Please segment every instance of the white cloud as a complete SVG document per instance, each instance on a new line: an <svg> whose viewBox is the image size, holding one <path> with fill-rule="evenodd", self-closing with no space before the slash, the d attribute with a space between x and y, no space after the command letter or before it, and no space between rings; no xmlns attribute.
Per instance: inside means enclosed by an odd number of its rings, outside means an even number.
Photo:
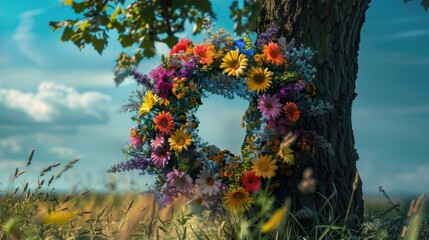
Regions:
<svg viewBox="0 0 429 240"><path fill-rule="evenodd" d="M78 155L76 150L72 148L64 147L51 147L49 150L49 152L56 154L62 159L67 159L71 160L72 158L76 158Z"/></svg>
<svg viewBox="0 0 429 240"><path fill-rule="evenodd" d="M23 161L17 160L0 160L0 169L11 169L19 167L23 165L24 163Z"/></svg>
<svg viewBox="0 0 429 240"><path fill-rule="evenodd" d="M14 89L0 89L0 108L2 105L8 110L24 113L36 122L47 123L68 123L91 122L103 122L107 120L111 97L107 95L97 92L88 92L80 93L74 88L51 82L43 82L39 85L37 93L25 92Z"/></svg>
<svg viewBox="0 0 429 240"><path fill-rule="evenodd" d="M35 51L36 48L32 44L34 40L34 34L32 31L35 25L34 17L44 12L44 9L33 9L35 10L26 11L20 15L20 21L13 35L13 40L15 40L18 45L18 47L22 54L37 64L41 65L45 63L45 59L40 54Z"/></svg>
<svg viewBox="0 0 429 240"><path fill-rule="evenodd" d="M0 149L9 150L7 151L15 152L19 152L21 150L21 146L18 143L16 139L12 138L6 138L8 139L4 139L0 140Z"/></svg>
<svg viewBox="0 0 429 240"><path fill-rule="evenodd" d="M385 40L393 40L400 39L411 38L415 37L424 36L429 34L429 30L425 29L419 29L417 30L406 31L387 36L382 39Z"/></svg>

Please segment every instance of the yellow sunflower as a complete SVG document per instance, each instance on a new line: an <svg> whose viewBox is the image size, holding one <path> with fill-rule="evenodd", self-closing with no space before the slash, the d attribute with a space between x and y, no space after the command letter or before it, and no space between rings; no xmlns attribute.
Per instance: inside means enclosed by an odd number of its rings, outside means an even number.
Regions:
<svg viewBox="0 0 429 240"><path fill-rule="evenodd" d="M282 159L284 163L291 165L294 165L294 157L293 153L294 151L286 144L282 144L280 145L280 149L278 152L278 156Z"/></svg>
<svg viewBox="0 0 429 240"><path fill-rule="evenodd" d="M192 143L192 139L190 134L184 131L184 129L177 129L171 136L168 140L170 144L170 148L175 151L180 153L183 149L187 150L187 147Z"/></svg>
<svg viewBox="0 0 429 240"><path fill-rule="evenodd" d="M266 68L264 69L261 67L252 67L247 77L247 81L248 87L250 90L255 91L259 93L260 91L264 91L271 85L273 73Z"/></svg>
<svg viewBox="0 0 429 240"><path fill-rule="evenodd" d="M244 74L244 70L247 66L248 64L248 60L244 54L239 54L239 50L238 49L236 50L230 51L223 57L222 61L223 61L221 65L220 64L220 68L224 68L223 73L228 73L229 76L233 75L237 77L237 78Z"/></svg>
<svg viewBox="0 0 429 240"><path fill-rule="evenodd" d="M252 169L255 171L255 175L258 176L265 178L270 178L275 176L276 175L275 170L277 170L278 166L276 166L276 160L273 160L273 156L269 155L263 155L261 154L258 160L254 162L253 163Z"/></svg>
<svg viewBox="0 0 429 240"><path fill-rule="evenodd" d="M151 91L149 90L146 95L145 94L144 100L139 110L139 114L142 115L147 114L160 99L158 96Z"/></svg>
<svg viewBox="0 0 429 240"><path fill-rule="evenodd" d="M241 211L246 210L251 206L249 205L253 202L253 198L249 196L249 193L242 187L240 186L228 192L225 196L223 200L224 200L224 204L232 211L236 212L237 211Z"/></svg>

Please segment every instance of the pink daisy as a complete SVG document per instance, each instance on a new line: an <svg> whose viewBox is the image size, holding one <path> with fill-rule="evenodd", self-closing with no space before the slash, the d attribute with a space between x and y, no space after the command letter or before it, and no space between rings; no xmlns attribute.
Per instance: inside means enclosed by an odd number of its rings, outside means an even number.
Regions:
<svg viewBox="0 0 429 240"><path fill-rule="evenodd" d="M170 158L171 154L168 150L162 147L158 147L153 150L151 154L151 158L154 165L158 168L164 168L165 166L168 162Z"/></svg>
<svg viewBox="0 0 429 240"><path fill-rule="evenodd" d="M264 94L259 96L258 103L258 108L261 112L265 116L270 119L274 119L281 115L282 109L282 105L279 100L275 95L271 96L267 94Z"/></svg>
<svg viewBox="0 0 429 240"><path fill-rule="evenodd" d="M161 135L157 134L155 138L151 140L151 145L152 149L155 149L162 146L162 145L165 141L164 137Z"/></svg>
<svg viewBox="0 0 429 240"><path fill-rule="evenodd" d="M192 178L188 175L187 174L176 169L173 170L173 171L167 174L167 181L171 187L175 187L176 190L183 193L184 195L188 195L192 190L193 187L192 182Z"/></svg>

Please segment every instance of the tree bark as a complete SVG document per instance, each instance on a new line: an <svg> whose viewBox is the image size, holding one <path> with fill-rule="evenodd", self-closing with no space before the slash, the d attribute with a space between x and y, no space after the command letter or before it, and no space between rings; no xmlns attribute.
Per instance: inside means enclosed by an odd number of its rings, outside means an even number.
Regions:
<svg viewBox="0 0 429 240"><path fill-rule="evenodd" d="M325 216L331 219L344 218L353 192L353 183L357 172L356 163L359 157L354 147L355 142L352 127L351 116L352 102L356 96L355 89L358 67L358 54L361 28L365 20L365 13L369 6L370 0L265 0L260 16L258 32L263 32L266 25L275 21L280 28L279 36L284 36L288 40L295 39L297 43L311 48L316 54L314 64L317 70L317 76L314 83L317 91L317 95L334 106L333 110L326 114L308 119L304 119L304 126L322 136L330 143L335 155L329 155L326 149L318 148L315 154L302 155L297 160L301 170L309 166L313 169L317 182L316 190L328 198L336 189L338 193L336 197L335 216ZM283 201L285 197L290 196L295 211L305 207L318 210L326 201L316 194L312 195L301 194L297 189L297 185L301 180L301 175L279 179L281 185L274 191L278 200ZM353 226L357 226L358 222L363 220L362 183L360 179L354 193L349 216L356 216L358 221L354 221Z"/></svg>

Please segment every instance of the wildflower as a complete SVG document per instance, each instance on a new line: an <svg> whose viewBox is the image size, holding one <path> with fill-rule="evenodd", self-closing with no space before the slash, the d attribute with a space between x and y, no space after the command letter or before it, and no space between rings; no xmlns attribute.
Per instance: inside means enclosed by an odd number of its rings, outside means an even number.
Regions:
<svg viewBox="0 0 429 240"><path fill-rule="evenodd" d="M142 143L142 139L138 134L135 127L133 127L130 132L130 141L132 145L137 147L141 146Z"/></svg>
<svg viewBox="0 0 429 240"><path fill-rule="evenodd" d="M277 65L281 65L284 59L284 57L279 47L276 43L270 42L268 45L264 46L263 53L267 61Z"/></svg>
<svg viewBox="0 0 429 240"><path fill-rule="evenodd" d="M245 188L248 192L254 192L258 191L261 182L260 177L256 176L255 171L251 170L249 171L245 171L241 180L241 181Z"/></svg>
<svg viewBox="0 0 429 240"><path fill-rule="evenodd" d="M154 121L156 129L157 129L163 133L169 135L175 128L175 124L173 116L168 112L163 111L159 113L158 114L154 119Z"/></svg>
<svg viewBox="0 0 429 240"><path fill-rule="evenodd" d="M205 64L209 64L209 65L213 62L214 50L214 46L210 44L198 44L194 46L193 50L194 56L199 57L200 59L200 63Z"/></svg>
<svg viewBox="0 0 429 240"><path fill-rule="evenodd" d="M271 96L267 94L264 94L259 96L258 103L258 108L267 118L274 119L280 116L282 109L282 105L279 100L275 95Z"/></svg>
<svg viewBox="0 0 429 240"><path fill-rule="evenodd" d="M139 114L142 115L147 114L159 100L159 97L155 94L153 94L153 92L149 90L146 94L144 98L144 100L139 110Z"/></svg>
<svg viewBox="0 0 429 240"><path fill-rule="evenodd" d="M202 170L198 175L198 179L197 177L196 182L199 186L201 194L207 194L210 196L218 193L219 191L219 187L221 183L221 181L215 173L215 175L209 174L211 173L207 170Z"/></svg>
<svg viewBox="0 0 429 240"><path fill-rule="evenodd" d="M180 153L183 149L187 150L187 148L191 143L192 142L191 135L183 130L184 129L177 129L171 136L168 140L170 144L170 148L175 151Z"/></svg>
<svg viewBox="0 0 429 240"><path fill-rule="evenodd" d="M151 147L154 149L162 146L163 143L164 145L165 140L163 136L159 134L157 134L155 138L151 140Z"/></svg>
<svg viewBox="0 0 429 240"><path fill-rule="evenodd" d="M48 224L61 225L73 219L76 215L77 214L74 214L66 212L55 212L48 215L45 215L42 219L42 224Z"/></svg>
<svg viewBox="0 0 429 240"><path fill-rule="evenodd" d="M181 39L173 48L170 52L170 55L174 54L183 53L187 53L188 51L188 50L192 44L192 41L188 39Z"/></svg>
<svg viewBox="0 0 429 240"><path fill-rule="evenodd" d="M170 187L174 187L177 191L181 192L186 195L192 191L192 178L188 175L187 174L176 169L173 170L173 171L167 174L167 183L168 181Z"/></svg>
<svg viewBox="0 0 429 240"><path fill-rule="evenodd" d="M258 176L265 178L270 178L275 176L276 175L275 170L277 170L278 166L276 166L276 161L275 159L274 161L272 156L264 155L261 154L258 160L254 162L253 163L252 169L255 171L255 175Z"/></svg>
<svg viewBox="0 0 429 240"><path fill-rule="evenodd" d="M278 155L283 162L287 164L292 165L294 164L294 157L293 152L294 152L289 146L285 144L281 144L280 147L280 151L279 149Z"/></svg>
<svg viewBox="0 0 429 240"><path fill-rule="evenodd" d="M151 158L154 165L158 168L164 168L165 166L168 162L170 158L171 154L168 150L163 147L156 147L151 153Z"/></svg>
<svg viewBox="0 0 429 240"><path fill-rule="evenodd" d="M161 97L161 98L166 99L169 97L170 93L171 92L173 87L173 83L168 81L169 80L163 79L159 81L158 81L155 89L157 94Z"/></svg>
<svg viewBox="0 0 429 240"><path fill-rule="evenodd" d="M300 115L300 111L297 105L293 102L287 102L283 107L284 110L287 118L288 119L292 122L296 122L299 119Z"/></svg>
<svg viewBox="0 0 429 240"><path fill-rule="evenodd" d="M284 217L287 211L287 209L286 207L282 207L278 209L277 209L269 220L269 221L265 223L262 227L261 231L264 233L266 233L278 228Z"/></svg>
<svg viewBox="0 0 429 240"><path fill-rule="evenodd" d="M261 67L252 67L246 79L247 79L247 84L249 89L257 92L264 91L270 86L272 78L273 73L266 68L264 69Z"/></svg>
<svg viewBox="0 0 429 240"><path fill-rule="evenodd" d="M244 74L244 69L247 67L248 63L248 59L243 54L239 54L239 50L238 49L236 50L230 51L223 57L222 61L223 61L221 65L220 64L220 68L224 68L223 73L228 73L229 76L233 75L237 77L237 78Z"/></svg>
<svg viewBox="0 0 429 240"><path fill-rule="evenodd" d="M237 212L235 211L240 211L247 210L252 202L253 202L253 198L249 196L249 193L242 187L237 187L226 194L224 198L224 204L232 211Z"/></svg>

